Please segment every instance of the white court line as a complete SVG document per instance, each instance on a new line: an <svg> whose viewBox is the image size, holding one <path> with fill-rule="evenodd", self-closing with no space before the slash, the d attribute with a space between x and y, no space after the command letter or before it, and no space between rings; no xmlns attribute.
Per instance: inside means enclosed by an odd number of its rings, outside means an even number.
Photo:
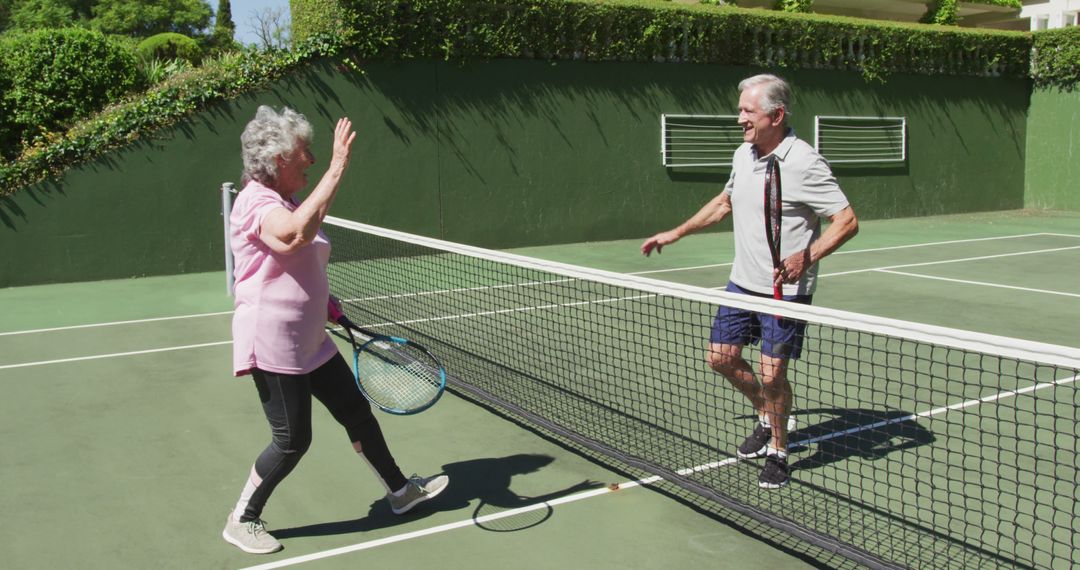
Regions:
<svg viewBox="0 0 1080 570"><path fill-rule="evenodd" d="M364 327L372 329L396 325L444 321L513 313L517 313L593 304L613 303L630 300L653 297L653 293L632 296L594 300L579 301L524 307L518 307L488 311L432 317L402 321L371 324L365 324ZM164 352L231 344L230 340L208 343L137 351L79 357L5 365L0 365L0 370L72 362Z"/></svg>
<svg viewBox="0 0 1080 570"><path fill-rule="evenodd" d="M548 281L538 281L515 284L492 285L467 288L439 290L350 299L343 299L342 302L365 302L377 300L394 299L465 292L471 292L496 289L532 286L573 281L575 279L560 279ZM889 269L953 263L1002 257L1034 254L1076 249L1080 249L1080 245L1066 247L977 257L945 260L875 268L869 268L842 272L822 274L817 277L830 277L865 272L885 271ZM994 239L1007 239L1015 237L1027 237L1045 235L1040 233L992 238L981 238L921 244L909 246L898 246L836 253L857 253L914 247L919 247L952 243L989 240ZM640 275L729 266L733 263L719 264L626 273L626 275ZM715 290L725 289L726 285L708 288Z"/></svg>
<svg viewBox="0 0 1080 570"><path fill-rule="evenodd" d="M957 259L944 260L862 269L840 272L819 274L818 278L840 276L869 272L894 273L911 276L962 282L966 283L996 287L1009 288L1061 295L1076 296L1072 294L1046 290L1030 289L995 284L970 281L953 280L951 279L899 272L892 270L901 268L918 267L972 261L1004 257L1054 252L1067 250L1080 249L1080 245L1067 247L1021 252ZM726 285L709 288L715 290L725 289Z"/></svg>
<svg viewBox="0 0 1080 570"><path fill-rule="evenodd" d="M728 262L730 263L711 264L707 265L682 267L641 271L626 273L629 275L645 275L659 273L663 273L695 270L700 269L715 268L727 266L730 266L734 263Z"/></svg>
<svg viewBox="0 0 1080 570"><path fill-rule="evenodd" d="M2 332L0 336L28 334L120 325L171 320L227 315L234 311L218 312L122 321L88 324L18 331ZM961 243L1042 236L1073 237L1080 237L1079 235L1043 232L1039 233L956 240L855 250L836 251L833 255L841 255L923 247ZM652 270L626 273L630 275L641 275L730 266L731 262L719 264ZM464 289L460 291L505 287L509 285ZM843 273L820 275L824 277L845 274ZM451 291L428 292L424 294L437 294ZM525 285L540 284L542 283L522 284ZM930 263L947 263L947 261Z"/></svg>
<svg viewBox="0 0 1080 570"><path fill-rule="evenodd" d="M28 330L5 332L0 333L0 336L30 334L88 328L122 325L164 321L173 320L225 315L234 313L232 311L218 312L153 318L88 324L57 327Z"/></svg>
<svg viewBox="0 0 1080 570"><path fill-rule="evenodd" d="M598 303L609 303L655 296L651 294L644 294L634 296L553 304L525 307L519 307L481 312L433 317L405 321L396 324L407 324L459 319L493 315L524 312ZM892 266L826 274L818 277L836 276L864 272L888 272L895 268L925 266L1004 257L1078 249L1080 246L1069 247L968 258ZM232 341L221 342L120 353L7 365L0 365L0 370L14 368L107 358L221 345ZM366 324L367 329L388 326L395 323ZM1070 296L1078 296L1073 294L1038 290L1034 291ZM1001 285L985 284L991 286L1018 289L1023 288ZM228 314L223 312L193 316L203 316ZM461 289L467 291L487 288L488 287ZM408 297L414 294L394 295L394 297ZM538 285L546 282L534 282L525 285ZM84 328L92 325L81 325L74 328ZM507 285L500 285L494 287L507 287ZM908 274L919 277L926 277L913 274ZM723 287L715 287L711 289L720 289Z"/></svg>
<svg viewBox="0 0 1080 570"><path fill-rule="evenodd" d="M852 250L843 250L835 252L831 255L842 255L886 251L963 243L1044 236L1049 235L1061 237L1080 237L1063 234L1032 233L1025 234L980 238L975 238L924 243ZM642 275L646 274L683 271L729 266L733 263L717 264L654 270L639 272L627 273L631 275Z"/></svg>
<svg viewBox="0 0 1080 570"><path fill-rule="evenodd" d="M198 344L145 350L70 358L5 365L0 365L0 370L54 364L84 361L118 357L138 355L165 352L232 344L232 340Z"/></svg>
<svg viewBox="0 0 1080 570"><path fill-rule="evenodd" d="M991 287L1010 289L1023 291L1065 296L1080 298L1080 294L1015 286L950 278L889 270L881 269L877 271L879 272L919 278L928 279Z"/></svg>
<svg viewBox="0 0 1080 570"><path fill-rule="evenodd" d="M799 441L789 442L793 445L807 445L884 426L913 420L921 418L928 418L949 411L962 409L983 403L996 401L1009 398L1047 388L1073 383L1080 379L1080 375L1072 376L1048 382L1037 383L1025 388L1010 390L983 397L933 409L928 411L911 414L907 416L885 420L864 426L859 426L846 430Z"/></svg>
<svg viewBox="0 0 1080 570"><path fill-rule="evenodd" d="M613 492L610 488L604 487L544 502L480 517L472 518L416 531L306 555L290 558L246 568L245 570L266 570L295 565L349 553L360 551L471 526L536 510L590 498ZM620 485L620 489L640 485L642 482L632 482L624 485Z"/></svg>
<svg viewBox="0 0 1080 570"><path fill-rule="evenodd" d="M935 265L1002 258L1006 257L1047 253L1070 250L1080 249L1080 246L1070 246L1068 247L1055 248L1022 252L1017 252L948 260L907 264L869 268L820 275L819 277L826 277L839 276L884 270Z"/></svg>
<svg viewBox="0 0 1080 570"><path fill-rule="evenodd" d="M244 568L243 570L271 570L379 547L476 525L493 520L513 516L535 510L595 497L614 492L609 486L545 502L481 517L471 518L434 527L388 537ZM1043 389L1076 382L1080 376L1072 376L1048 382L1037 383L1025 388L1006 391L991 395L871 424L799 441L792 441L790 445L808 445L894 424L935 416L946 412L1013 397ZM723 460L678 470L678 475L687 475L727 466L738 462L738 458L728 458ZM651 484L663 480L659 475L618 484L618 491Z"/></svg>

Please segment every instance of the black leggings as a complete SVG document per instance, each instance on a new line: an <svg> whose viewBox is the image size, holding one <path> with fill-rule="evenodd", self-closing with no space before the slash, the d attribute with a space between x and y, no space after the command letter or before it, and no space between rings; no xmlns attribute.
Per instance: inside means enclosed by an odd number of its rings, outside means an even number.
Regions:
<svg viewBox="0 0 1080 570"><path fill-rule="evenodd" d="M293 470L309 447L312 439L311 410L311 395L315 396L344 428L352 442L359 442L362 452L390 490L400 489L407 481L392 457L378 423L368 402L357 389L351 370L339 352L330 361L308 374L296 375L279 374L255 369L252 373L265 414L272 431L272 441L255 461L255 472L262 480L252 496L240 521L247 521L259 518L267 500L278 484Z"/></svg>

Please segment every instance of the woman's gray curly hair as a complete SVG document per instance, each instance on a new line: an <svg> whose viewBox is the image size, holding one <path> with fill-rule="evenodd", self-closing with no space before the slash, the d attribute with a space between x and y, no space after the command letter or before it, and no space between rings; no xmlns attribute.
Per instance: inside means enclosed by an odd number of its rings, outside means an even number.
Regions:
<svg viewBox="0 0 1080 570"><path fill-rule="evenodd" d="M305 116L285 106L279 113L269 106L260 105L255 116L246 126L241 136L243 167L243 182L253 180L268 186L273 185L278 174L275 156L289 156L296 148L298 140L311 142L313 129Z"/></svg>

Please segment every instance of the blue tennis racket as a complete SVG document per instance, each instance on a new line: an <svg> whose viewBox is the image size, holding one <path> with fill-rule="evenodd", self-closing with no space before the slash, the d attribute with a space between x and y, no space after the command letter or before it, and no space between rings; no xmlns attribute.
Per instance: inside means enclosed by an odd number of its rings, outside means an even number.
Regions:
<svg viewBox="0 0 1080 570"><path fill-rule="evenodd" d="M336 319L345 333L330 329L333 334L348 341L354 349L354 375L358 389L367 400L383 411L397 415L409 415L418 413L432 407L441 397L446 387L446 370L436 356L424 347L408 339L384 335L355 325L343 314Z"/></svg>

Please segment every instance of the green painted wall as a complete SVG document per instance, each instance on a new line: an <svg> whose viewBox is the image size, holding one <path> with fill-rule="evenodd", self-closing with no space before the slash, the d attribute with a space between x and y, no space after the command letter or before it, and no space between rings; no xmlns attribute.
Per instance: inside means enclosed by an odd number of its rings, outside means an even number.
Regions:
<svg viewBox="0 0 1080 570"><path fill-rule="evenodd" d="M1029 115L1027 140L1028 158L1025 164L1025 207L1043 209L1080 210L1080 90L1065 92L1054 89L1035 89L1032 94Z"/></svg>
<svg viewBox="0 0 1080 570"><path fill-rule="evenodd" d="M241 166L237 138L258 104L289 105L305 113L316 127L316 159L329 153L328 135L337 116L350 115L359 133L350 170L332 211L334 215L480 245L498 247L638 237L675 225L694 213L727 180L725 169L668 170L660 165L658 116L662 113L734 113L737 82L756 70L720 66L501 60L466 64L423 61L367 64L364 74L347 73L323 62L275 84L271 89L218 106L154 138L64 174L63 178L0 199L3 244L0 286L212 270L223 267L218 188L223 181L238 181ZM1024 150L1029 89L1024 80L897 76L884 85L868 84L851 72L805 71L785 74L795 87L794 125L801 136L811 139L813 114L904 115L909 118L910 161L900 167L836 167L837 174L861 217L873 218L1021 208L1024 204Z"/></svg>

